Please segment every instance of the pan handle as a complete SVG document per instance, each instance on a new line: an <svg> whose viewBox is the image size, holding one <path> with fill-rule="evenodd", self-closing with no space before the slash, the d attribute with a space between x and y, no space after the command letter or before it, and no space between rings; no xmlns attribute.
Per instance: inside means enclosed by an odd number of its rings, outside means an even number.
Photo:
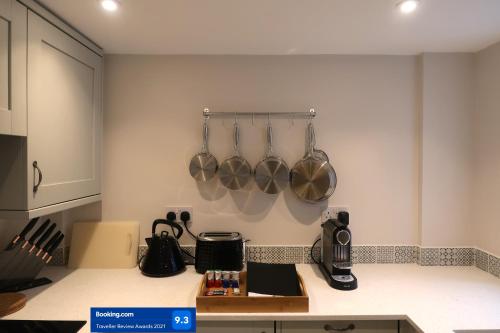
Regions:
<svg viewBox="0 0 500 333"><path fill-rule="evenodd" d="M233 147L235 156L240 156L239 147L239 126L237 121L235 117L235 119L233 133L234 146Z"/></svg>
<svg viewBox="0 0 500 333"><path fill-rule="evenodd" d="M266 157L269 157L273 155L273 149L272 145L273 145L272 131L272 127L270 123L271 122L268 122L267 127L267 150Z"/></svg>
<svg viewBox="0 0 500 333"><path fill-rule="evenodd" d="M315 136L315 132L314 127L311 121L310 126L310 131L311 131L310 133L311 143L310 143L312 147L311 147L313 151L316 145Z"/></svg>
<svg viewBox="0 0 500 333"><path fill-rule="evenodd" d="M307 129L307 150L306 152L307 156L312 157L314 156L315 136L314 129L312 122L309 122Z"/></svg>
<svg viewBox="0 0 500 333"><path fill-rule="evenodd" d="M207 119L205 119L203 125L203 134L202 132L203 140L202 148L201 152L203 153L207 153L208 151L208 123Z"/></svg>

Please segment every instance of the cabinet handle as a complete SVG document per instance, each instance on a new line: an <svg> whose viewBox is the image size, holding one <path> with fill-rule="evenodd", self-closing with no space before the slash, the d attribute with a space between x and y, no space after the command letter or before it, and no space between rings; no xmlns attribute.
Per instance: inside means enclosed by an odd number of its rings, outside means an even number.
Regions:
<svg viewBox="0 0 500 333"><path fill-rule="evenodd" d="M333 331L337 332L341 332L350 331L355 329L355 325L351 323L347 327L343 328L338 328L332 327L332 326L328 324L324 326L324 330L328 332Z"/></svg>
<svg viewBox="0 0 500 333"><path fill-rule="evenodd" d="M33 164L34 171L36 170L38 173L38 182L37 184L33 186L33 192L37 192L38 188L39 187L41 183L43 178L42 173L39 167L38 166L37 161L34 161Z"/></svg>

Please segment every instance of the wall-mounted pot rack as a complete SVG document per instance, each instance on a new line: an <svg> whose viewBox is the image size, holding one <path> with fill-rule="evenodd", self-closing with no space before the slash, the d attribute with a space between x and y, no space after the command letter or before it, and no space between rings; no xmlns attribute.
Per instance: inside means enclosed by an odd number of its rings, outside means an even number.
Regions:
<svg viewBox="0 0 500 333"><path fill-rule="evenodd" d="M312 108L307 112L214 112L209 110L209 108L204 108L203 112L203 116L205 120L212 118L251 118L252 120L256 118L269 118L292 119L312 119L316 117L316 112L314 108Z"/></svg>
<svg viewBox="0 0 500 333"><path fill-rule="evenodd" d="M320 150L315 149L314 131L312 121L316 115L316 111L312 108L307 112L213 112L204 107L203 114L204 123L203 128L203 142L202 151L192 158L189 167L189 171L194 180L206 182L217 173L223 186L231 190L238 190L243 188L251 178L255 178L258 187L264 192L270 194L277 194L289 185L300 200L310 203L317 203L328 199L333 193L336 187L337 179L335 171L329 162L328 156ZM306 145L308 149L304 157L295 164L293 168L289 169L284 160L273 154L272 147L272 132L270 118L290 119L293 123L293 119L305 119L310 121L307 127ZM254 170L246 160L240 156L239 147L239 126L237 121L241 118L251 118L253 125L256 118L263 118L268 120L267 131L267 150L265 158L259 162ZM208 122L209 118L234 119L233 139L234 143L234 154L219 165L215 157L208 152L207 144L208 132Z"/></svg>

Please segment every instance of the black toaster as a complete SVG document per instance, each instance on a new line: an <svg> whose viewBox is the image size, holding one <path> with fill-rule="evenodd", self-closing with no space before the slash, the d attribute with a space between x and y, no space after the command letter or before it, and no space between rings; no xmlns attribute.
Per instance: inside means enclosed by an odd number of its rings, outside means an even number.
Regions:
<svg viewBox="0 0 500 333"><path fill-rule="evenodd" d="M236 232L203 232L198 235L196 243L195 258L195 268L198 273L204 273L208 270L215 270L238 271L242 270L244 258L244 242L240 233Z"/></svg>

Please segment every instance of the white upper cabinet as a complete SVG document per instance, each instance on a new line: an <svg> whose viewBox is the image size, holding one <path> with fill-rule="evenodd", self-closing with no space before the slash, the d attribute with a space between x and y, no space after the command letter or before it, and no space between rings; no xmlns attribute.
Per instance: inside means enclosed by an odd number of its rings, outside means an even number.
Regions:
<svg viewBox="0 0 500 333"><path fill-rule="evenodd" d="M26 113L26 14L26 8L18 3L14 0L0 0L0 134L5 135L9 135L26 136L27 132Z"/></svg>
<svg viewBox="0 0 500 333"><path fill-rule="evenodd" d="M101 57L36 14L29 10L28 19L28 134L28 160L32 167L28 171L29 176L35 172L35 177L29 177L29 188L33 188L29 208L37 208L56 202L75 199L100 193L100 157L102 62Z"/></svg>
<svg viewBox="0 0 500 333"><path fill-rule="evenodd" d="M2 17L0 20L0 73L2 74L0 78L0 109L3 113L10 110L10 75L11 77L10 70L10 22Z"/></svg>
<svg viewBox="0 0 500 333"><path fill-rule="evenodd" d="M0 135L0 195L0 218L29 218L50 213L100 200L101 186L102 81L102 51L94 44L31 0L23 0L23 4L9 0L0 0Z"/></svg>

